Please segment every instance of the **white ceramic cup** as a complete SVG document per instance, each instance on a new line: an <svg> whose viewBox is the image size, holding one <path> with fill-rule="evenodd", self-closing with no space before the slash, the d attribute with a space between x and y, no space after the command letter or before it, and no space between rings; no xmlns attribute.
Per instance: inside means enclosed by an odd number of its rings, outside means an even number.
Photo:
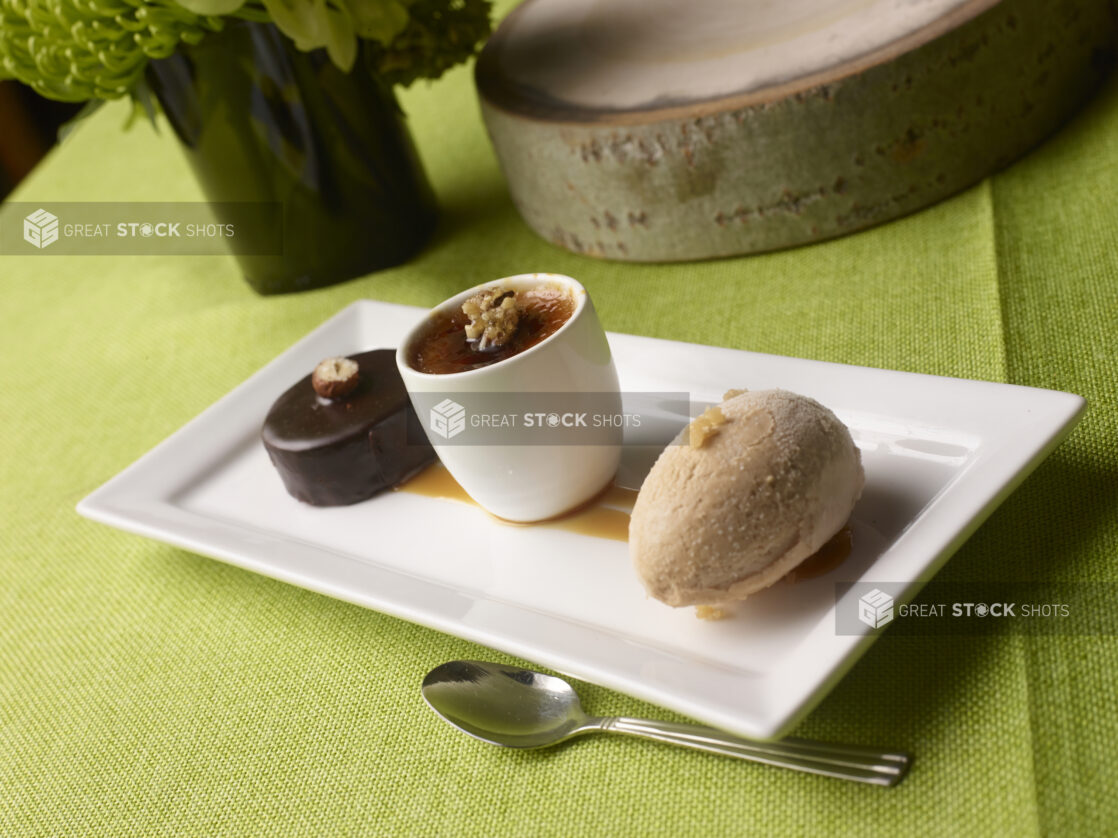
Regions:
<svg viewBox="0 0 1118 838"><path fill-rule="evenodd" d="M621 397L611 351L593 305L584 287L570 276L538 273L512 276L488 282L462 292L435 307L402 341L396 354L397 365L428 438L446 468L473 500L492 514L514 522L540 521L560 515L590 500L611 482L620 461L622 431L593 430L595 444L462 444L432 430L431 400L465 394L474 403L509 404L510 394L517 405L532 405L532 392L552 406L556 399L541 394L562 394L564 410L621 413ZM543 285L556 287L570 294L575 310L559 329L537 344L509 358L473 370L446 374L428 374L410 367L410 349L430 319L459 311L463 303L478 292L493 288L526 291Z"/></svg>

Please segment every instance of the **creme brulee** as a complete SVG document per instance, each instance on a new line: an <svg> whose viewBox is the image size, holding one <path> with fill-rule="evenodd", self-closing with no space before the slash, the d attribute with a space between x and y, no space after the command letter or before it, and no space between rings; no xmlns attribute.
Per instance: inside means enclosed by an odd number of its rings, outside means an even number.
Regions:
<svg viewBox="0 0 1118 838"><path fill-rule="evenodd" d="M461 310L438 314L423 328L408 348L407 362L414 370L429 374L453 374L481 368L510 358L538 344L556 332L575 312L575 300L567 289L550 285L541 286L516 293L519 320L509 340L500 346L479 349L477 343L468 339L466 330L471 318Z"/></svg>

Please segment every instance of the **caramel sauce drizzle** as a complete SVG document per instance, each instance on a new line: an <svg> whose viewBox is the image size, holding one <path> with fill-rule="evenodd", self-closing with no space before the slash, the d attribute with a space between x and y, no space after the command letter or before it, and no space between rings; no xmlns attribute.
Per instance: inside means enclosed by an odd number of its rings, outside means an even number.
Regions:
<svg viewBox="0 0 1118 838"><path fill-rule="evenodd" d="M511 522L492 516L493 520L508 526L527 527L546 527L574 532L584 535L620 541L627 541L630 516L637 495L636 491L611 484L597 496L578 508L558 517L535 523L523 523ZM436 462L394 490L466 503L475 506L479 506L465 491L441 464Z"/></svg>

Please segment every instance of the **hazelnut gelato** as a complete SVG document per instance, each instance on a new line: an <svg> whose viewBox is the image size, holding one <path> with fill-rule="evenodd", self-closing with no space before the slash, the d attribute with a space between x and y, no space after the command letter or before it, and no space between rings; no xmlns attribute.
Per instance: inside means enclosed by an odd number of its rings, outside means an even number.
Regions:
<svg viewBox="0 0 1118 838"><path fill-rule="evenodd" d="M864 485L864 476L859 453L846 426L826 407L807 397L780 390L748 392L730 391L727 400L694 421L661 455L643 483L630 522L630 556L648 594L672 606L705 605L715 606L741 599L771 585L822 547L847 521Z"/></svg>

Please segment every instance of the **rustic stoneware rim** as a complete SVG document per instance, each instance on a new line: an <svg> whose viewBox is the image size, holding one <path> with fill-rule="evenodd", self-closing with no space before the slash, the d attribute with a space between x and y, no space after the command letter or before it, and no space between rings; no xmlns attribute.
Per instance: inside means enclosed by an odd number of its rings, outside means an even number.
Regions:
<svg viewBox="0 0 1118 838"><path fill-rule="evenodd" d="M476 87L485 104L513 115L558 123L585 124L639 125L680 118L699 118L716 113L772 103L864 72L873 67L884 64L935 40L973 20L1003 2L1003 0L969 0L936 20L905 36L890 42L864 55L827 70L809 74L788 82L751 91L702 99L691 103L654 108L596 110L563 103L549 105L543 100L524 96L523 91L506 83L495 69L495 44L500 33L500 26L480 55L475 68ZM504 19L511 22L535 0L526 0Z"/></svg>

